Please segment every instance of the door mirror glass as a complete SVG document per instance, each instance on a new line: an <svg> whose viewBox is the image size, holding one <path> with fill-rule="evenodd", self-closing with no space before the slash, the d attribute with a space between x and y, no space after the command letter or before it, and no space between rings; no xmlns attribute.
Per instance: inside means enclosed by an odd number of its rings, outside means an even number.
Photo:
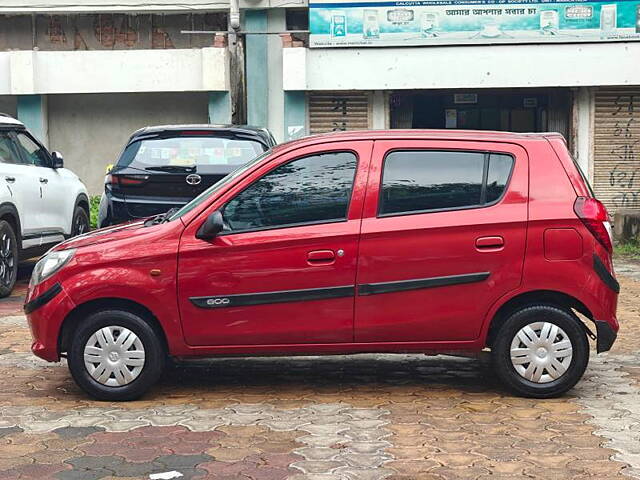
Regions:
<svg viewBox="0 0 640 480"><path fill-rule="evenodd" d="M209 215L205 221L198 230L196 234L196 238L206 240L210 240L216 237L219 232L223 230L224 226L223 216L220 211L215 211Z"/></svg>
<svg viewBox="0 0 640 480"><path fill-rule="evenodd" d="M52 166L54 169L63 168L64 164L63 158L60 152L56 151L53 151L51 155L53 161L53 165Z"/></svg>

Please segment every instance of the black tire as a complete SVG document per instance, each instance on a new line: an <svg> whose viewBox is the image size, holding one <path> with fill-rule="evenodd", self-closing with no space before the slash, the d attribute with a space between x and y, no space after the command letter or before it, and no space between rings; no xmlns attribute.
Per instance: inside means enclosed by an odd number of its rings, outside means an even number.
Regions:
<svg viewBox="0 0 640 480"><path fill-rule="evenodd" d="M153 328L142 318L137 315L127 311L115 310L108 310L94 313L81 320L76 331L72 332L72 342L68 352L68 367L76 383L87 393L95 399L109 401L125 401L137 399L145 393L161 377L166 361L166 354L163 343ZM144 350L144 364L141 371L134 380L127 384L120 386L110 386L99 382L92 377L85 365L84 356L85 347L91 336L104 327L119 327L128 329L136 335L140 341Z"/></svg>
<svg viewBox="0 0 640 480"><path fill-rule="evenodd" d="M18 269L19 254L16 235L11 225L4 220L0 220L0 298L3 298L11 294L16 282Z"/></svg>
<svg viewBox="0 0 640 480"><path fill-rule="evenodd" d="M73 216L72 221L71 237L73 237L86 233L90 230L90 223L89 216L84 208L80 206L76 206Z"/></svg>
<svg viewBox="0 0 640 480"><path fill-rule="evenodd" d="M513 313L503 324L497 333L492 349L492 361L497 374L506 386L519 395L532 398L551 398L560 396L575 386L585 372L589 359L589 344L584 328L579 324L579 320L570 312L550 305L532 305ZM572 356L565 372L558 377L544 383L540 383L527 379L517 371L511 359L511 348L512 342L521 329L537 322L546 322L555 325L563 330L572 347ZM543 370L548 378L553 378L547 369ZM521 368L526 368L532 363L524 363ZM544 350L540 355L546 355ZM541 333L538 337L545 337ZM524 342L519 345L524 347Z"/></svg>

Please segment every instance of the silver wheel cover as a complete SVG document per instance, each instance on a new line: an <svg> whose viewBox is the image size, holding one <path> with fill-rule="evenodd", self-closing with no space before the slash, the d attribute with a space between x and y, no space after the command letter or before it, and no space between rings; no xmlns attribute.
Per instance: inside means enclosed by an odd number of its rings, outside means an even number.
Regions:
<svg viewBox="0 0 640 480"><path fill-rule="evenodd" d="M556 380L566 373L572 361L572 344L566 332L556 325L548 322L535 322L525 326L517 332L512 341L510 350L511 362L517 373L526 379L535 383L547 383Z"/></svg>
<svg viewBox="0 0 640 480"><path fill-rule="evenodd" d="M145 352L143 344L136 334L129 329L119 326L106 326L95 332L86 342L84 350L84 361L85 367L92 378L102 385L114 387L127 385L135 380L143 370L145 362Z"/></svg>

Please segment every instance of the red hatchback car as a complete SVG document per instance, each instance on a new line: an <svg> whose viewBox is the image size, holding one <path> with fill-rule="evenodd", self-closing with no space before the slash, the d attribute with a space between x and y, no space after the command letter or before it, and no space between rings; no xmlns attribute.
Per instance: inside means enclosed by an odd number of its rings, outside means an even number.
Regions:
<svg viewBox="0 0 640 480"><path fill-rule="evenodd" d="M54 362L65 356L74 379L91 396L109 401L138 398L159 378L167 358L256 355L340 354L370 352L465 353L490 349L498 376L518 394L540 398L558 396L574 386L583 375L589 359L588 337L596 338L597 352L607 351L616 339L618 284L613 275L610 229L606 209L593 195L560 135L463 131L392 131L338 133L311 137L277 146L217 183L177 212L90 233L58 245L36 264L25 305L34 340L32 350L39 357Z"/></svg>

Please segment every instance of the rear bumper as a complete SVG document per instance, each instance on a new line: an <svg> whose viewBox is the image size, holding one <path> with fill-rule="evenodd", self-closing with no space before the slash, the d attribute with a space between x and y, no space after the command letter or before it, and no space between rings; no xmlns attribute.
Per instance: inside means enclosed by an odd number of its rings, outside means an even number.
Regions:
<svg viewBox="0 0 640 480"><path fill-rule="evenodd" d="M75 305L60 285L57 283L42 291L36 290L28 297L28 301L25 305L25 310L33 341L31 349L36 356L51 362L56 362L60 360L59 343L59 337L64 319L69 312L74 309Z"/></svg>
<svg viewBox="0 0 640 480"><path fill-rule="evenodd" d="M608 322L604 321L600 321L596 320L595 322L597 334L596 347L597 353L605 352L610 350L617 337L617 333L614 329Z"/></svg>
<svg viewBox="0 0 640 480"><path fill-rule="evenodd" d="M104 193L101 202L98 218L98 227L101 228L141 218L145 218L165 212L172 208L181 207L187 203L190 199L153 197L141 199L134 197L125 199L120 197L116 197L111 193Z"/></svg>

